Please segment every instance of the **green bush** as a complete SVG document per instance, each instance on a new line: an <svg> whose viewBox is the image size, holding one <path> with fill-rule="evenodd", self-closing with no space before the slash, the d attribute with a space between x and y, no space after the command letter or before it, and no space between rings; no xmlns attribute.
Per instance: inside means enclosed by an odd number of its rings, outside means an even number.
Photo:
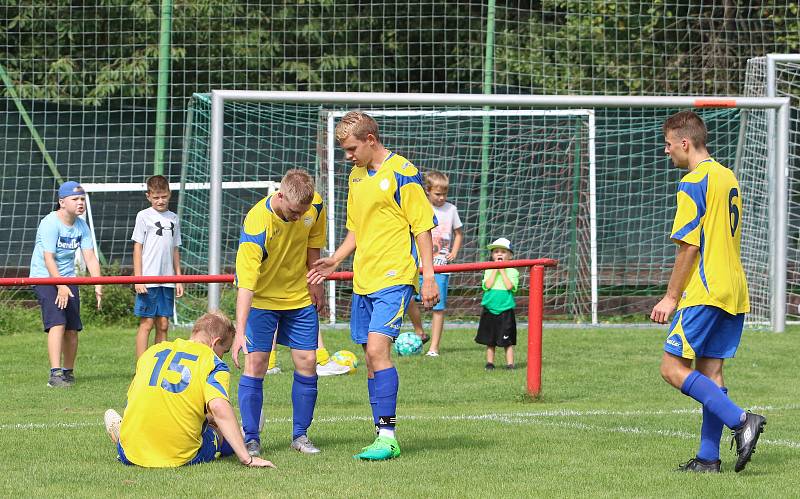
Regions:
<svg viewBox="0 0 800 499"><path fill-rule="evenodd" d="M104 285L101 309L97 311L94 289L93 285L84 285L80 287L81 311L81 319L84 324L99 325L134 325L138 322L133 313L135 298L135 292L132 285ZM120 275L120 269L117 263L103 268L103 275Z"/></svg>
<svg viewBox="0 0 800 499"><path fill-rule="evenodd" d="M40 310L38 306L30 307L19 306L11 303L6 303L0 316L0 336L7 335L37 332L41 333L43 329Z"/></svg>

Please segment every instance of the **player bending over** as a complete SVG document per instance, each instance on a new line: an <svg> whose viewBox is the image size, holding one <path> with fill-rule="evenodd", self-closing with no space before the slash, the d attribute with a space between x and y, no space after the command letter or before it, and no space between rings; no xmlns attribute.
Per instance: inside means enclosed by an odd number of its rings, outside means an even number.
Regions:
<svg viewBox="0 0 800 499"><path fill-rule="evenodd" d="M127 406L122 417L111 408L105 412L106 431L117 446L118 458L123 464L147 467L174 467L209 462L223 456L235 454L242 464L252 467L275 467L270 461L248 455L236 417L228 397L230 377L229 367L221 360L222 355L230 350L235 330L231 321L220 312L203 314L196 322L189 340L178 339L153 345L138 358L135 376L127 392Z"/></svg>

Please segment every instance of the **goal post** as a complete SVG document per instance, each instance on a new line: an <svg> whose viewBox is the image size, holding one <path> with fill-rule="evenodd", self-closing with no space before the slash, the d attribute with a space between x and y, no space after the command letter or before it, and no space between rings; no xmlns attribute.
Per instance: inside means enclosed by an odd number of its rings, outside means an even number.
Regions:
<svg viewBox="0 0 800 499"><path fill-rule="evenodd" d="M710 126L712 137L725 135L716 146L724 151L724 163L734 164L740 110L747 110L760 115L775 115L773 135L762 131L758 137L759 147L747 152L755 158L743 163L750 176L743 189L749 212L743 232L743 251L747 251L746 241L759 242L758 252L743 257L748 278L753 280L754 312L748 318L749 325L768 324L775 331L783 331L785 316L785 265L786 229L785 225L788 103L787 98L580 96L278 92L216 90L210 96L209 155L211 189L209 193L208 272L216 275L221 269L223 147L237 128L226 123L225 106L248 106L248 114L260 106L275 108L272 127L286 134L295 131L309 135L325 132L327 113L356 107L369 113L393 108L397 110L477 111L485 108L492 110L590 110L604 114L605 127L596 138L596 163L605 169L576 177L581 181L546 184L537 195L537 209L565 210L565 192L572 192L581 213L578 230L579 268L599 280L597 299L587 279L579 275L577 295L562 311L569 320L579 320L591 301L600 301L603 318L609 313L642 317L637 296L653 296L666 283L672 256L665 222L674 214L674 188L678 178L670 172L661 152L663 148L660 126L667 113L693 107L707 120L717 120ZM303 108L307 120L318 123L298 130L281 115L295 108ZM518 204L530 201L525 193L509 190L501 209L519 209ZM208 306L215 309L220 299L220 287L213 285L208 289ZM518 172L532 176L525 181L535 181L549 173L547 169L537 170L535 179L523 163ZM323 153L321 159L307 163L320 172L331 166ZM556 287L562 301L571 280L563 275ZM559 218L547 234L556 235L569 230ZM560 204L549 206L546 197L557 186ZM498 225L514 231L516 220L497 219ZM303 143L313 152L320 137ZM515 180L510 174L503 185L512 187ZM589 219L603 223L590 230ZM649 169L647 173L635 169L644 163ZM587 154L588 146L580 145L580 155ZM526 245L527 251L537 251L537 245ZM413 153L407 153L410 160L420 164ZM595 313L586 322L598 323ZM623 299L609 294L629 293ZM770 176L769 192L762 192ZM418 136L425 134L416 129L409 132ZM543 247L550 242L540 235ZM588 128L579 139L583 145ZM614 128L627 127L624 134ZM401 145L396 148L402 153L407 150ZM563 259L544 250L545 255ZM437 168L422 163L422 168ZM770 199L776 201L766 209Z"/></svg>

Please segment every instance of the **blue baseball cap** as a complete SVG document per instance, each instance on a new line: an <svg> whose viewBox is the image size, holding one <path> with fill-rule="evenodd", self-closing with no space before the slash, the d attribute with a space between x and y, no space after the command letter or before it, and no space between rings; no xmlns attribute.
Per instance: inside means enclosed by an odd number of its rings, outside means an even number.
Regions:
<svg viewBox="0 0 800 499"><path fill-rule="evenodd" d="M81 195L85 195L85 192L83 188L78 182L74 181L67 181L60 186L58 190L58 196L60 200L67 197Z"/></svg>

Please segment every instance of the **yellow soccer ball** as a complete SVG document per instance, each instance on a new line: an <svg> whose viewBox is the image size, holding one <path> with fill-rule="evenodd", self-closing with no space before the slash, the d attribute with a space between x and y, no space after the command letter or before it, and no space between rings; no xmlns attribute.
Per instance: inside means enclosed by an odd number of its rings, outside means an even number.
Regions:
<svg viewBox="0 0 800 499"><path fill-rule="evenodd" d="M354 353L350 351L346 350L340 350L331 355L331 361L335 362L340 365L349 367L351 369L349 373L351 374L355 371L359 364L358 359Z"/></svg>

